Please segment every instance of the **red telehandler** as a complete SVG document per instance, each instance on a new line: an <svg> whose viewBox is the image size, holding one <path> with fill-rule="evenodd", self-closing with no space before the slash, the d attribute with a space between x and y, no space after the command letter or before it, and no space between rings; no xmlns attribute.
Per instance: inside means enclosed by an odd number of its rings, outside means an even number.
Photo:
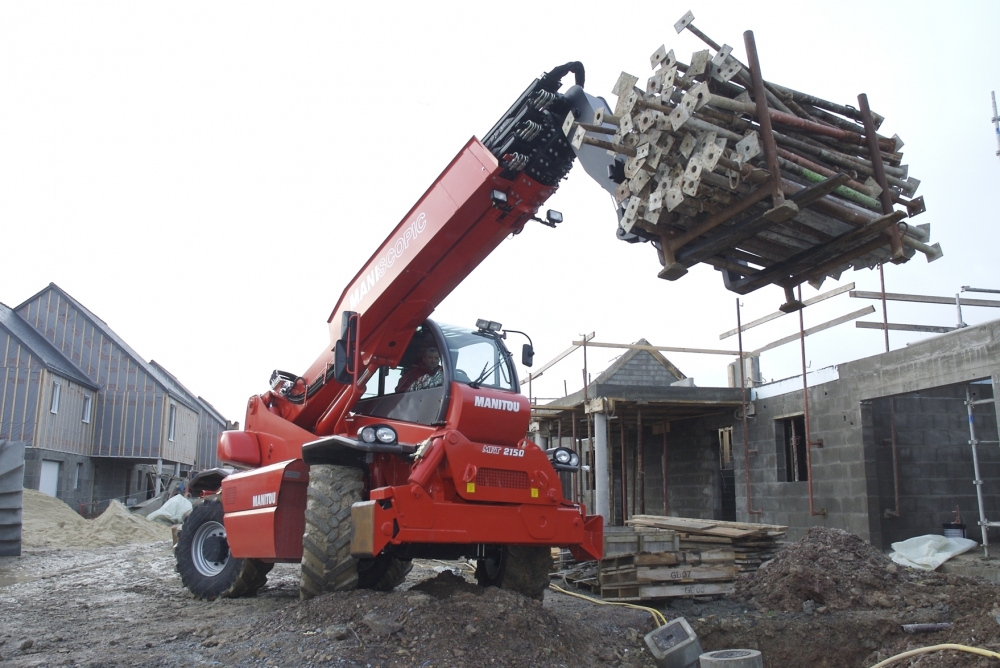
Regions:
<svg viewBox="0 0 1000 668"><path fill-rule="evenodd" d="M331 343L303 375L274 371L268 392L249 399L244 430L223 432L218 443L219 459L241 470L216 480L217 495L195 508L184 523L174 552L183 582L194 595L206 599L254 594L276 562L302 562L302 598L359 587L390 590L404 579L413 558L475 559L477 581L540 598L547 587L551 545L568 547L580 561L601 558L604 520L564 497L559 472L580 470L577 453L561 447L546 451L525 438L530 418L530 403L519 392L518 378L499 323L480 320L475 328L450 327L427 319L436 306L509 235L519 233L530 219L555 227L562 215L550 210L542 220L536 214L579 157L586 170L613 193L614 157L589 145L575 151L566 138L563 122L590 123L606 102L583 92L584 71L581 63L568 63L536 79L483 140L471 139L349 283L329 318ZM561 94L562 79L572 71L577 83ZM522 362L531 365L531 343L524 345Z"/></svg>

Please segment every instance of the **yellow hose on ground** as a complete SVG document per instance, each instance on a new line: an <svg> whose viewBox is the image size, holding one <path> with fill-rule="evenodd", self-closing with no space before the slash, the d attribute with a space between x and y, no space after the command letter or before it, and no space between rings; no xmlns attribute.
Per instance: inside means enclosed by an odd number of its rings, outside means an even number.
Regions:
<svg viewBox="0 0 1000 668"><path fill-rule="evenodd" d="M664 615L659 611L653 608L621 602L604 601L566 590L554 584L550 584L549 588L560 593L589 601L596 604L620 606L647 612L652 616L657 627L665 625L667 621Z"/></svg>
<svg viewBox="0 0 1000 668"><path fill-rule="evenodd" d="M569 591L558 586L550 583L549 588L560 593L585 600L596 604L605 605L614 605L648 612L652 616L657 627L666 625L667 621L664 615L659 611L653 608L628 603L605 601L597 599L577 593ZM431 559L434 561L449 566L453 565L449 562L436 559ZM461 563L460 565L471 570L475 570L469 563Z"/></svg>
<svg viewBox="0 0 1000 668"><path fill-rule="evenodd" d="M925 653L944 650L952 650L963 651L987 657L1000 659L1000 654L988 650L957 644L941 644L908 651L889 658L875 665L871 668L882 668L898 661L914 656Z"/></svg>

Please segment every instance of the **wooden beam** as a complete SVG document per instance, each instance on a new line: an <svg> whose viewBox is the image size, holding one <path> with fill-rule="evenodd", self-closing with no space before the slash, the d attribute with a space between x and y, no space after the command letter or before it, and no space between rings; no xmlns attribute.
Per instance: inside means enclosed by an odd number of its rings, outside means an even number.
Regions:
<svg viewBox="0 0 1000 668"><path fill-rule="evenodd" d="M874 306L870 306L804 330L804 334L807 336L856 319L865 315L875 312ZM768 344L752 352L751 355L756 356L763 352L797 340L801 336L797 333Z"/></svg>
<svg viewBox="0 0 1000 668"><path fill-rule="evenodd" d="M885 298L889 301L900 301L939 304L956 305L956 300L952 297L942 297L922 295L916 295L896 293L886 293ZM1000 301L993 300L971 299L960 298L961 306L1000 307ZM855 298L881 300L882 296L880 292L856 291L851 291L850 297Z"/></svg>
<svg viewBox="0 0 1000 668"><path fill-rule="evenodd" d="M817 303L846 292L854 290L855 283L851 283L813 297L804 301L802 305L807 306ZM746 331L749 329L789 314L781 311L778 311L743 325L740 331ZM733 329L719 335L720 340L733 336L737 334L737 329Z"/></svg>
<svg viewBox="0 0 1000 668"><path fill-rule="evenodd" d="M539 378L544 372L569 355L583 345L584 341L574 342L572 346L564 351L548 362L535 372L529 372L527 378L524 382ZM592 333L586 336L586 340L588 343L596 334Z"/></svg>
<svg viewBox="0 0 1000 668"><path fill-rule="evenodd" d="M607 348L664 352L690 353L733 356L738 357L740 352L733 350L706 349L694 348L644 345L630 344L621 344L598 342L587 342L588 347ZM574 341L573 346L583 346L583 341Z"/></svg>
<svg viewBox="0 0 1000 668"><path fill-rule="evenodd" d="M857 328L885 330L883 329L893 330L919 332L938 333L946 333L958 329L955 327L918 325L889 323L885 325L883 323L859 321L855 323Z"/></svg>

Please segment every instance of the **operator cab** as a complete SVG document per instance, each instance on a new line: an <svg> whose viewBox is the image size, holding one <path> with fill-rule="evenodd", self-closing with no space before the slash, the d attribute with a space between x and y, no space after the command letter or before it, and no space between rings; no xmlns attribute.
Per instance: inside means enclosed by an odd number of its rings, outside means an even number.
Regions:
<svg viewBox="0 0 1000 668"><path fill-rule="evenodd" d="M498 332L485 329L471 329L436 323L428 320L417 328L397 367L380 366L366 386L366 391L353 410L356 414L427 425L436 425L445 422L451 396L451 382L457 382L475 389L486 388L519 394L519 385L512 358Z"/></svg>

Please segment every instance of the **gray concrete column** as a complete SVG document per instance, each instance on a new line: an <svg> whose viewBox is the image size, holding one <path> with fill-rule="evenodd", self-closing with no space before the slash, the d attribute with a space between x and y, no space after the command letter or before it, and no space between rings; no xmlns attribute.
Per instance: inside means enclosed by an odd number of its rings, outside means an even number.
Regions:
<svg viewBox="0 0 1000 668"><path fill-rule="evenodd" d="M161 457L157 461L157 466L156 470L157 472L155 484L155 495L159 495L162 491L161 484L161 478L163 471L163 461Z"/></svg>
<svg viewBox="0 0 1000 668"><path fill-rule="evenodd" d="M609 492L608 484L609 478L609 466L607 428L608 423L606 413L594 413L594 463L595 469L594 473L595 489L594 507L596 514L603 516L605 525L611 523Z"/></svg>

